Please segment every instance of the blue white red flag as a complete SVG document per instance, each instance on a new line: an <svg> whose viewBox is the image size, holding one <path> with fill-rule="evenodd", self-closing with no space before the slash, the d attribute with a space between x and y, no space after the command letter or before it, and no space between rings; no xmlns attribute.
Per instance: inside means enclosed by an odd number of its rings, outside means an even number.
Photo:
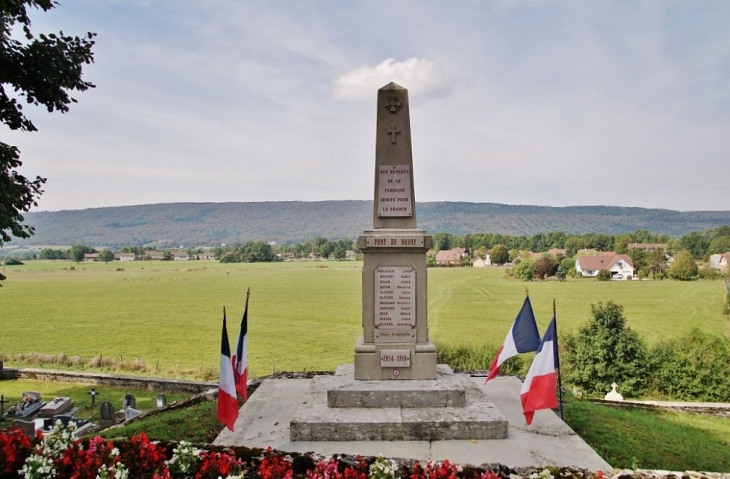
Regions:
<svg viewBox="0 0 730 479"><path fill-rule="evenodd" d="M217 417L229 430L233 431L235 422L237 419L239 410L236 395L235 384L230 349L226 325L226 314L224 309L221 348L221 352L219 378L219 386L217 410Z"/></svg>
<svg viewBox="0 0 730 479"><path fill-rule="evenodd" d="M527 425L531 424L535 410L558 408L558 400L556 392L557 378L557 358L556 321L554 316L546 331L537 353L531 365L521 390L521 400Z"/></svg>
<svg viewBox="0 0 730 479"><path fill-rule="evenodd" d="M236 392L245 400L247 399L247 345L248 303L249 293L247 292L246 302L244 311L239 330L235 357L233 359L233 366Z"/></svg>
<svg viewBox="0 0 730 479"><path fill-rule="evenodd" d="M491 364L489 370L485 383L492 379L498 375L500 366L509 358L521 353L537 351L540 343L540 338L529 297L526 297L522 307L508 333L503 345L499 350L495 358Z"/></svg>

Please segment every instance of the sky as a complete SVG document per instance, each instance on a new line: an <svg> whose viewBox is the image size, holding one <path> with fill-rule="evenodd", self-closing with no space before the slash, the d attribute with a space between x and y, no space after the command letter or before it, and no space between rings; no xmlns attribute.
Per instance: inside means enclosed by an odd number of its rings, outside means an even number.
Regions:
<svg viewBox="0 0 730 479"><path fill-rule="evenodd" d="M680 210L730 210L730 1L547 1L531 0L390 1L93 0L63 0L51 11L31 14L33 32L96 33L95 63L86 67L83 77L97 88L73 95L78 101L66 115L28 107L25 111L40 131L31 133L2 130L2 139L21 148L22 174L49 178L36 211L179 202L371 200L373 195L377 89L393 81L409 90L416 200L482 202L545 206L610 205Z"/></svg>

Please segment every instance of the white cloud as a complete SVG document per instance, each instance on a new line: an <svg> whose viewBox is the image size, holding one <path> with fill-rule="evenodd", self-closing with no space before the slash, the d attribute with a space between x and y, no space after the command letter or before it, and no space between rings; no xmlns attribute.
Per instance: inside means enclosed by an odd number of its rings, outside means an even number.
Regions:
<svg viewBox="0 0 730 479"><path fill-rule="evenodd" d="M421 98L448 95L452 89L452 82L444 75L437 71L434 64L428 60L413 57L401 62L389 58L373 67L364 66L340 76L334 83L334 94L336 98L347 100L368 100L372 98L373 92L390 82L394 82L407 88Z"/></svg>

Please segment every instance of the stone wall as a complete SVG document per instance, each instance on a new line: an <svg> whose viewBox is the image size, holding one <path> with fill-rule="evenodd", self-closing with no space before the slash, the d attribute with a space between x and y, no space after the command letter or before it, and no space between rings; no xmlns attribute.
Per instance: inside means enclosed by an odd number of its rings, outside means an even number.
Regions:
<svg viewBox="0 0 730 479"><path fill-rule="evenodd" d="M32 379L46 381L54 381L87 384L124 387L136 389L147 389L159 391L178 392L183 392L196 394L204 392L212 388L217 388L218 384L214 382L135 376L123 376L98 373L37 369L31 368L7 369L0 370L0 380L9 379Z"/></svg>

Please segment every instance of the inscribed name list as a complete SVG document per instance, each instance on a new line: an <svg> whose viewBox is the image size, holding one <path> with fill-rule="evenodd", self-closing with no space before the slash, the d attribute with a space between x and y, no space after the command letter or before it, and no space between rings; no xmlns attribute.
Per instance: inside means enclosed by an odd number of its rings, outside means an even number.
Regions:
<svg viewBox="0 0 730 479"><path fill-rule="evenodd" d="M411 196L410 165L397 165L395 166L382 166L378 167L379 180L378 203L378 217L408 217L413 216Z"/></svg>
<svg viewBox="0 0 730 479"><path fill-rule="evenodd" d="M415 288L416 276L415 270L410 266L382 266L375 269L375 314L374 323L376 329L403 329L414 328L416 324Z"/></svg>

